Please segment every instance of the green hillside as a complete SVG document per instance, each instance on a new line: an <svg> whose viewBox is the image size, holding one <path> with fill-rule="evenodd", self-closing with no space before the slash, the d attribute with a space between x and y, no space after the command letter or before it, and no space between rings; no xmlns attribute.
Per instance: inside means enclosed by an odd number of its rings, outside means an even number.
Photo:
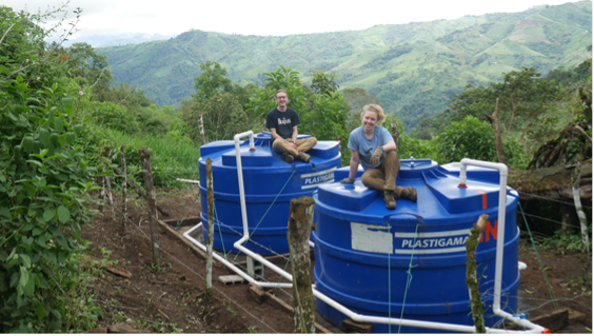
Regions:
<svg viewBox="0 0 594 336"><path fill-rule="evenodd" d="M252 82L263 85L263 72L275 71L280 65L292 67L308 80L314 70L321 69L339 74L338 82L342 88L361 87L377 96L387 111L397 115L409 130L424 116L432 116L444 110L451 95L460 92L464 85L499 80L502 73L534 65L543 75L559 65L573 66L590 57L587 47L592 44L592 4L589 0L556 6L539 6L520 13L505 13L469 16L454 20L444 20L396 25L379 25L365 30L272 37L233 35L194 30L167 40L117 47L102 48L97 51L108 56L108 61L116 83L125 82L143 89L156 104L175 105L193 93L193 80L200 72L200 63L210 60L218 62L227 69L229 78L241 84Z"/></svg>

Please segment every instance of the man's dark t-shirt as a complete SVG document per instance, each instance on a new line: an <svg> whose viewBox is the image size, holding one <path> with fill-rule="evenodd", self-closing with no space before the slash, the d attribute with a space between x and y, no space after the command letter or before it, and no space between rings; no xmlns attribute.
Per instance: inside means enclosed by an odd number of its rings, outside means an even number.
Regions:
<svg viewBox="0 0 594 336"><path fill-rule="evenodd" d="M276 133L284 139L288 139L292 138L293 131L293 127L299 125L300 121L297 112L289 107L285 112L279 112L276 108L268 113L266 121L266 127L270 129L274 128L276 131Z"/></svg>

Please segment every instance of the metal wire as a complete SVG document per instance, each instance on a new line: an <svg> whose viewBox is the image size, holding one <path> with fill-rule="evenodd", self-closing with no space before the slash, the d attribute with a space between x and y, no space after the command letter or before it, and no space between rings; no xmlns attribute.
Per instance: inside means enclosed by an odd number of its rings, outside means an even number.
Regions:
<svg viewBox="0 0 594 336"><path fill-rule="evenodd" d="M547 285L548 289L554 304L555 310L559 310L558 304L557 304L554 292L546 274L546 271L544 270L544 266L541 259L537 249L533 238L530 232L530 229L525 217L524 218L525 224L527 229L530 234L530 238L537 257L540 266L542 271L543 276ZM523 215L523 210L520 202L518 202L520 209Z"/></svg>
<svg viewBox="0 0 594 336"><path fill-rule="evenodd" d="M267 324L262 320L255 316L243 307L238 303L232 299L222 291L213 285L214 289L249 315L260 322L271 330L275 333L280 333ZM205 280L203 276L196 272L191 268L176 258L160 246L157 246L158 249L162 251L173 259L179 264L185 267L190 271L199 277L203 280ZM134 228L138 230L146 239L152 242L151 238L150 238L138 227L129 218L125 218L133 224ZM123 213L118 209L119 214Z"/></svg>
<svg viewBox="0 0 594 336"><path fill-rule="evenodd" d="M573 203L562 201L555 199L538 195L528 193L519 191L517 191L518 193L526 195L529 195L533 197L538 198L544 199L555 202L572 206L575 206L575 203ZM581 207L592 209L592 207L584 206Z"/></svg>
<svg viewBox="0 0 594 336"><path fill-rule="evenodd" d="M580 226L573 225L565 223L559 221L546 218L535 215L523 213L523 214L527 216L536 218L544 220L551 222L554 222L560 224L564 226L580 228Z"/></svg>

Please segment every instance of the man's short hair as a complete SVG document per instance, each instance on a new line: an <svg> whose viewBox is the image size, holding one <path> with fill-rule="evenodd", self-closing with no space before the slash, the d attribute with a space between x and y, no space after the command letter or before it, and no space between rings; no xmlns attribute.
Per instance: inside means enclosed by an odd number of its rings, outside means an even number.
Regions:
<svg viewBox="0 0 594 336"><path fill-rule="evenodd" d="M364 106L362 115L361 117L363 118L365 112L369 111L372 112L376 113L377 117L377 123L380 124L385 120L385 115L383 110L380 105L374 104L369 104Z"/></svg>
<svg viewBox="0 0 594 336"><path fill-rule="evenodd" d="M276 100L278 93L280 93L282 92L288 95L284 89L280 89L276 91L274 96Z"/></svg>

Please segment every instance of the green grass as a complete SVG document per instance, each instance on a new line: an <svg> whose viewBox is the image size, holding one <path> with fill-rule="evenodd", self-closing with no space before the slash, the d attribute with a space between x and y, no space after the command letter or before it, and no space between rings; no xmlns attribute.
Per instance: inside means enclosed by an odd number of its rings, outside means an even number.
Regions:
<svg viewBox="0 0 594 336"><path fill-rule="evenodd" d="M175 184L175 179L180 178L198 180L199 178L198 160L200 157L200 147L189 141L176 141L165 136L161 137L128 135L118 131L112 130L106 130L107 134L114 139L118 146L124 145L137 151L139 147L146 147L152 151L151 160L155 183L164 186ZM127 161L129 156L135 157L134 155L130 155L127 149Z"/></svg>

